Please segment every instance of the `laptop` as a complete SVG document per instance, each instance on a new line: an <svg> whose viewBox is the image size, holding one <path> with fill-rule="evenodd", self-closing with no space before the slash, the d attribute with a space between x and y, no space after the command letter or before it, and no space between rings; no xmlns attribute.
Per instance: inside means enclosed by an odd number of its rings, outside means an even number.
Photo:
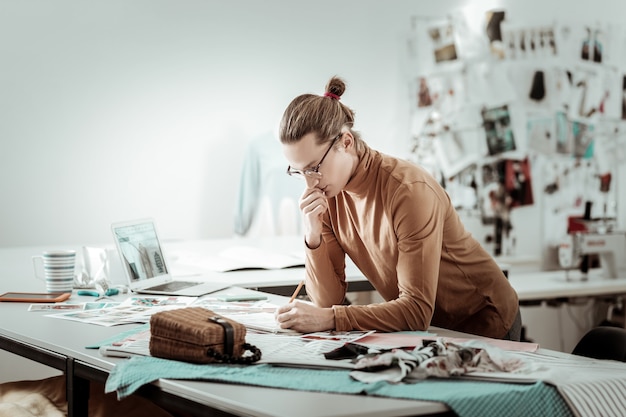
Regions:
<svg viewBox="0 0 626 417"><path fill-rule="evenodd" d="M172 276L158 236L155 221L150 218L130 221L113 223L111 227L116 246L130 290L137 293L144 294L188 296L202 296L231 286L221 282L201 282L174 280Z"/></svg>

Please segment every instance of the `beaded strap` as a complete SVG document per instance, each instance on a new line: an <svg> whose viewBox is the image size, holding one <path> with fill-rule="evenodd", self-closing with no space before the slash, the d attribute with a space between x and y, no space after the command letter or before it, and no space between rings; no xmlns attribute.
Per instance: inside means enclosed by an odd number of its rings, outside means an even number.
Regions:
<svg viewBox="0 0 626 417"><path fill-rule="evenodd" d="M257 361L261 359L261 350L255 346L248 343L244 343L242 347L243 347L244 351L248 351L251 352L251 355L243 355L239 357L234 357L228 354L224 354L214 350L213 348L209 348L206 353L208 357L214 358L216 362L220 362L234 364L250 364Z"/></svg>

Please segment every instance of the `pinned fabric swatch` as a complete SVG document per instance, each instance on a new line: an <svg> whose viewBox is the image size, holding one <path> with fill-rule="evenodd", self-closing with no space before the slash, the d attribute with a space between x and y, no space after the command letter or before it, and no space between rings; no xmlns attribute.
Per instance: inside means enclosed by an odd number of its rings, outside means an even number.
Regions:
<svg viewBox="0 0 626 417"><path fill-rule="evenodd" d="M545 88L544 71L535 71L533 78L531 88L529 96L532 100L539 101L543 100L545 96Z"/></svg>

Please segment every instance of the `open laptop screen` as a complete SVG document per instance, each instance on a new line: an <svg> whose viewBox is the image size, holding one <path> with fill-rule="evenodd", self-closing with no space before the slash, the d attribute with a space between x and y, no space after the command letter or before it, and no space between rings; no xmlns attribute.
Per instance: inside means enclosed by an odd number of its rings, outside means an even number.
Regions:
<svg viewBox="0 0 626 417"><path fill-rule="evenodd" d="M127 270L132 282L136 282L146 279L168 274L167 268L157 235L154 223L150 221L143 222L115 227L113 231L115 239L122 256L123 265Z"/></svg>

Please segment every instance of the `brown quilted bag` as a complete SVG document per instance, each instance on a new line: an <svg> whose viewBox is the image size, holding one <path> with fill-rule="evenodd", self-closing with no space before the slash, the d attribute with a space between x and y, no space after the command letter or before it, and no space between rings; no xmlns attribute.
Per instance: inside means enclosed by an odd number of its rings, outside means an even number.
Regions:
<svg viewBox="0 0 626 417"><path fill-rule="evenodd" d="M152 315L150 321L150 339L149 348L151 356L196 363L210 363L214 362L229 363L250 363L258 361L262 355L259 349L245 342L246 329L243 324L219 315L210 310L200 307L189 307L159 312Z"/></svg>

